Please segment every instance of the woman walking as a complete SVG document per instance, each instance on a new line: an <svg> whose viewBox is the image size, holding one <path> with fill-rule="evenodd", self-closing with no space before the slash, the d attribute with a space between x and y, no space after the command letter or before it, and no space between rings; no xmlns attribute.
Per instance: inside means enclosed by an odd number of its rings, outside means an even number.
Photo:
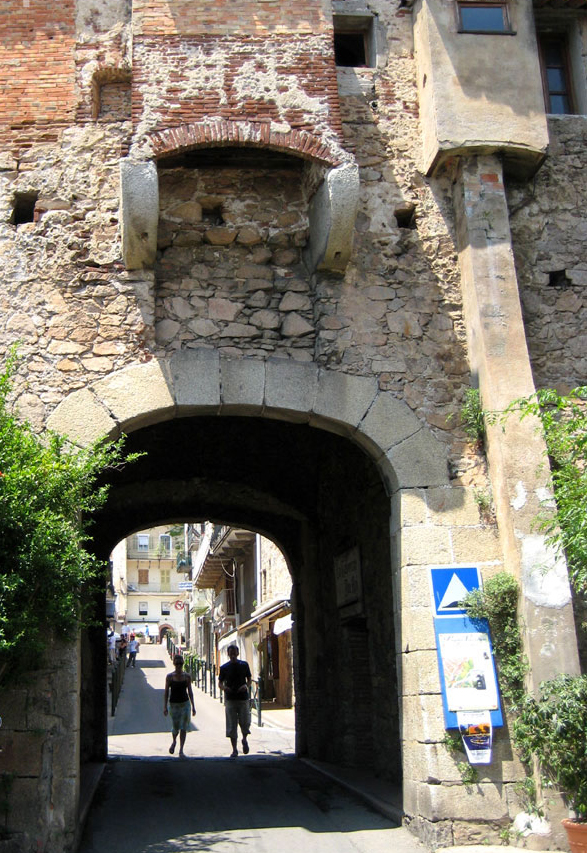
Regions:
<svg viewBox="0 0 587 853"><path fill-rule="evenodd" d="M173 673L168 673L166 677L164 699L164 716L170 715L172 730L172 743L169 749L169 753L174 754L178 732L180 736L179 758L184 758L184 747L187 731L190 724L190 705L191 707L191 716L195 716L196 712L193 695L191 676L183 671L184 660L181 655L175 655L173 661L175 669Z"/></svg>

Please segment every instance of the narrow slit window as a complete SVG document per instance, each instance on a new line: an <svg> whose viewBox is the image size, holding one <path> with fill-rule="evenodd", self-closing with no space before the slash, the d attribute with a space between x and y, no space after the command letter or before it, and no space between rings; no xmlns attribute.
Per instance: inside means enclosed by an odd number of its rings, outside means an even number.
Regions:
<svg viewBox="0 0 587 853"><path fill-rule="evenodd" d="M481 3L457 2L459 32L466 33L495 34L511 34L512 30L510 25L507 4L495 2L489 3Z"/></svg>
<svg viewBox="0 0 587 853"><path fill-rule="evenodd" d="M575 112L572 94L570 68L566 37L562 35L542 35L539 39L543 81L546 109L549 114L571 114Z"/></svg>

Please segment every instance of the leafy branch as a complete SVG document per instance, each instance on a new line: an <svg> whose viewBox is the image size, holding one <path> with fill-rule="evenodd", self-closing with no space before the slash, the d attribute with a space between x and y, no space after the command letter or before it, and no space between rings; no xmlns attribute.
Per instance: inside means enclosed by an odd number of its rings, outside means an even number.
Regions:
<svg viewBox="0 0 587 853"><path fill-rule="evenodd" d="M12 350L0 375L0 680L9 678L18 665L21 669L33 668L46 646L48 634L64 639L73 636L83 618L82 589L91 580L106 576L106 566L89 551L91 518L107 500L108 486L103 483L103 474L134 460L137 454L123 456L124 437L115 442L99 441L86 448L75 447L66 438L50 432L38 436L27 422L20 421L8 403L16 364L16 352Z"/></svg>

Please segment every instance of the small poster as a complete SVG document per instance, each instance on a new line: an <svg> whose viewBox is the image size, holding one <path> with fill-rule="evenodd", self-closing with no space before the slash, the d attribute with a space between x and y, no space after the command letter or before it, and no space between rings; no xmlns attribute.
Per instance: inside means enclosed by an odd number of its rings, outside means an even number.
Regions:
<svg viewBox="0 0 587 853"><path fill-rule="evenodd" d="M362 603L362 592L361 571L359 550L358 546L337 557L334 558L334 569L337 607L341 608L354 603L358 604Z"/></svg>
<svg viewBox="0 0 587 853"><path fill-rule="evenodd" d="M492 757L492 730L490 712L457 712L457 719L459 730L464 744L467 757L470 764L490 764Z"/></svg>
<svg viewBox="0 0 587 853"><path fill-rule="evenodd" d="M498 694L489 636L487 633L439 633L439 651L444 677L448 710L452 712L494 710L498 709Z"/></svg>

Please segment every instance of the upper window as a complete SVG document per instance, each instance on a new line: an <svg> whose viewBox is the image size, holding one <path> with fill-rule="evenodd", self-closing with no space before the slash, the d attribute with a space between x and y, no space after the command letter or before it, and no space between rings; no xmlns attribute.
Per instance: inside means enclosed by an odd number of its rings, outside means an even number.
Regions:
<svg viewBox="0 0 587 853"><path fill-rule="evenodd" d="M137 547L139 551L149 551L149 534L137 534Z"/></svg>
<svg viewBox="0 0 587 853"><path fill-rule="evenodd" d="M544 92L547 112L551 114L573 114L575 111L572 94L571 79L567 40L564 34L541 34L539 40Z"/></svg>
<svg viewBox="0 0 587 853"><path fill-rule="evenodd" d="M333 19L335 64L339 67L373 67L375 63L375 51L373 33L373 21L372 17L361 15L335 15Z"/></svg>
<svg viewBox="0 0 587 853"><path fill-rule="evenodd" d="M168 534L159 534L159 543L161 550L166 551L171 551L171 536Z"/></svg>
<svg viewBox="0 0 587 853"><path fill-rule="evenodd" d="M509 18L507 4L498 2L481 3L471 2L457 2L458 17L458 26L459 32L475 33L512 34Z"/></svg>

